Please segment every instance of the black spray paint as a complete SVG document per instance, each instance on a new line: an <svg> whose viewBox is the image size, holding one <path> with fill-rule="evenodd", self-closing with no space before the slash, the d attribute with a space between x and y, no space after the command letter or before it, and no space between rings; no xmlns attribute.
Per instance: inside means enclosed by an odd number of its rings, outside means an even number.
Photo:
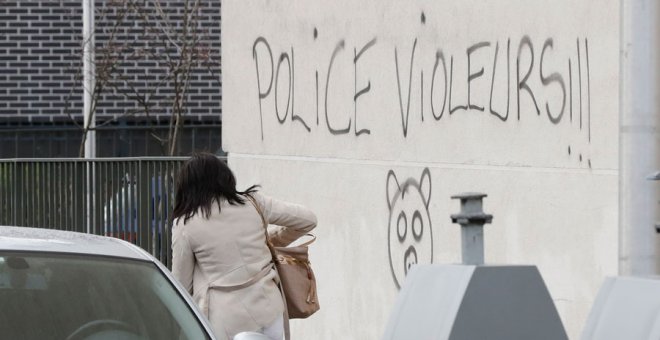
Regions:
<svg viewBox="0 0 660 340"><path fill-rule="evenodd" d="M368 50L376 44L376 38L374 38L361 48L358 53L357 48L354 49L354 57L353 61L354 65L354 77L355 82L354 93L354 119L355 135L358 136L362 134L371 134L369 129L358 129L357 125L357 101L359 97L365 94L371 90L371 81L369 80L366 86L358 91L357 86L357 76L358 72L357 68L357 64L362 55Z"/></svg>
<svg viewBox="0 0 660 340"><path fill-rule="evenodd" d="M430 218L429 207L432 191L431 178L429 169L425 167L419 179L409 177L400 185L394 171L390 170L387 175L386 182L386 194L389 213L388 234L388 252L391 272L395 284L399 289L411 266L418 264L431 264L433 260L433 232Z"/></svg>
<svg viewBox="0 0 660 340"><path fill-rule="evenodd" d="M393 61L391 69L384 67L383 72L392 72L394 84L374 84L371 75L360 67L382 52L384 48L376 49L380 43L375 36L365 44L352 46L352 53L353 113L331 110L332 103L351 99L332 96L337 68L346 67L346 62L336 63L345 57L346 41L342 39L337 42L328 59L326 74L320 75L317 67L314 73L314 89L308 88L302 89L302 96L314 90L316 102L316 130L323 128L320 124L319 95L324 95L322 111L325 117L325 129L335 136L352 134L356 137L373 135L374 130L364 123L358 124L358 116L366 114L381 120L392 119L366 105L359 105L361 100L373 92L374 87L395 87L398 98L382 98L398 109L396 121L400 121L403 137L408 138L411 133L409 124L412 98L420 97L420 118L423 127L460 112L483 112L487 101L489 116L501 122L509 121L511 106L511 74L515 71L516 120L521 121L529 118L528 112L536 112L537 117L542 116L538 101L544 102L545 119L554 126L563 122L573 125L574 93L579 99L579 131L585 130L587 139L591 141L591 105L589 47L588 40L578 38L576 42L577 50L569 57L567 69L552 69L547 66L547 60L556 60L554 53L557 44L553 38L546 38L537 50L531 38L525 34L518 42L515 60L511 56L511 38L506 39L506 61L500 54L500 41L483 41L468 45L463 54L467 68L460 70L455 67L455 55L448 55L440 48L433 49L434 61L433 65L424 65L418 55L427 49L421 49L419 39L413 38L411 50L401 53L397 46L393 47ZM306 132L312 132L312 128L296 110L295 97L299 90L296 86L296 69L295 47L290 47L281 53L275 66L271 45L265 37L258 37L251 48L256 70L261 134L264 139L263 125L266 111L273 112L279 124L298 123ZM468 80L465 87L466 99L457 102L454 78L460 76ZM481 81L490 83L490 91L485 94L474 92L474 84ZM268 110L264 106L264 100L272 94L274 98L274 109ZM429 105L434 120L424 121L424 105ZM259 60L270 60L270 70L264 70L259 68ZM279 94L278 85L283 88L287 80L289 85L287 95ZM496 80L496 76L502 72L506 72L506 83ZM485 68L491 64L484 61L492 57L492 69L487 76ZM547 96L548 91L561 92L561 98ZM573 58L577 58L577 78L573 72ZM325 88L320 88L319 77L325 77ZM431 77L424 77L425 70L432 70ZM263 84L262 73L271 75ZM567 103L569 114L568 119L564 119ZM401 60L401 54L409 56L408 60ZM506 94L506 105L495 97L504 99ZM314 41L319 34L315 28ZM511 70L511 63L515 63L515 70ZM424 100L425 95L431 97L429 101ZM573 78L578 79L575 87ZM584 111L586 105L586 119Z"/></svg>

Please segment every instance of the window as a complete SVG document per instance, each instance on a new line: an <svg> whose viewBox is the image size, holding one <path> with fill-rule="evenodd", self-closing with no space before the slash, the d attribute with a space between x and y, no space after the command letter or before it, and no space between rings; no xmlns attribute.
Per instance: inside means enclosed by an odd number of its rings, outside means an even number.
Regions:
<svg viewBox="0 0 660 340"><path fill-rule="evenodd" d="M168 279L153 263L94 256L83 256L36 253L0 253L0 328L4 339L85 339L93 335L103 338L148 339L208 339L206 332L195 315Z"/></svg>

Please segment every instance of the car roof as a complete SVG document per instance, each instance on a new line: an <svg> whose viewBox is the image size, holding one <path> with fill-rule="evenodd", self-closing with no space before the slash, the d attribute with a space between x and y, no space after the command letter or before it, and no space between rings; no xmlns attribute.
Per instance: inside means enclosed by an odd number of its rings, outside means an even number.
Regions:
<svg viewBox="0 0 660 340"><path fill-rule="evenodd" d="M0 251L25 251L59 253L98 255L152 261L148 255L135 246L127 242L114 238L94 235L69 231L24 227L0 226Z"/></svg>

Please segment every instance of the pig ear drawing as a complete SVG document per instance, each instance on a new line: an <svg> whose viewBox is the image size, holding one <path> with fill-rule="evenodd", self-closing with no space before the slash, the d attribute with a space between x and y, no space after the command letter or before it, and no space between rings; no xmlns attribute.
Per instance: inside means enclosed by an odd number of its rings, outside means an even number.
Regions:
<svg viewBox="0 0 660 340"><path fill-rule="evenodd" d="M431 181L430 170L427 168L425 168L422 173L422 175L419 183L420 191L427 209L428 209L430 201L432 189L431 191Z"/></svg>
<svg viewBox="0 0 660 340"><path fill-rule="evenodd" d="M389 170L387 177L386 187L387 201L388 206L391 211L394 201L395 197L400 190L400 186L395 174L394 174L393 170Z"/></svg>

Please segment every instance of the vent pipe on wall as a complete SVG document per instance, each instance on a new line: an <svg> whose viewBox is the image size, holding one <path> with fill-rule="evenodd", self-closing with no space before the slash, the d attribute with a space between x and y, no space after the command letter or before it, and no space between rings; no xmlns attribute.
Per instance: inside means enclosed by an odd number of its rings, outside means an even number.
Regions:
<svg viewBox="0 0 660 340"><path fill-rule="evenodd" d="M461 209L460 213L451 215L452 223L456 223L461 225L462 250L462 263L468 265L484 265L484 244L483 227L485 223L491 223L493 216L489 214L485 214L483 210L483 198L488 196L482 193L463 193L456 195L450 197L453 199L460 199L461 205Z"/></svg>

